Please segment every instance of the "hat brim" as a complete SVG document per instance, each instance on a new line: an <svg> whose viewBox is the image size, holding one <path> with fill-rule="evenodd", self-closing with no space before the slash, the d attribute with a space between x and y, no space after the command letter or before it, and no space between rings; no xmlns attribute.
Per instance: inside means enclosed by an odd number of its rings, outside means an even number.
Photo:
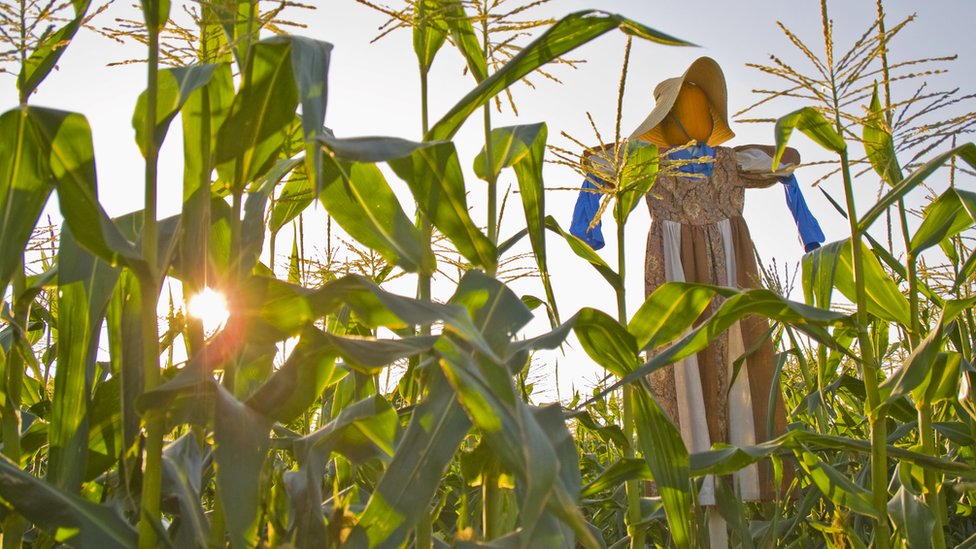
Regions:
<svg viewBox="0 0 976 549"><path fill-rule="evenodd" d="M668 146L660 126L672 109L682 86L686 81L695 84L704 92L709 103L713 124L713 130L706 143L711 146L716 146L733 138L735 134L729 127L727 112L727 89L724 75L718 63L709 57L702 57L693 62L681 77L668 79L660 83L655 91L656 104L654 108L641 124L632 132L630 138L654 143L663 146Z"/></svg>

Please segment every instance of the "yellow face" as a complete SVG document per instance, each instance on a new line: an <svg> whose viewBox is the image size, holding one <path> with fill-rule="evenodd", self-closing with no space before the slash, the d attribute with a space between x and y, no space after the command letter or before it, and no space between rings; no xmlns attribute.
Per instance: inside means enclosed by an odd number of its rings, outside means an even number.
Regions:
<svg viewBox="0 0 976 549"><path fill-rule="evenodd" d="M692 141L707 142L713 131L713 122L707 97L701 89L692 83L683 83L675 102L669 114L661 124L661 131L668 146L680 146Z"/></svg>

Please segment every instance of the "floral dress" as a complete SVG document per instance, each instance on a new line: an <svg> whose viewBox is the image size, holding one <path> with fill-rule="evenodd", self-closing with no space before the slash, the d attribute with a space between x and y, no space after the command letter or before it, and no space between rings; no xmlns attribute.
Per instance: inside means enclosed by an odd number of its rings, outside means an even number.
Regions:
<svg viewBox="0 0 976 549"><path fill-rule="evenodd" d="M747 317L734 324L702 351L650 375L650 385L659 403L679 429L690 453L705 451L718 441L740 446L755 445L785 432L785 414L778 386L773 388L774 369L772 344L768 336L769 325L763 318ZM745 188L772 185L776 180L754 180L740 176L733 149L718 146L714 150L710 176L701 177L660 176L645 198L653 221L648 235L645 271L645 292L648 296L666 281L681 281L744 288L758 288L760 283L751 237L742 216ZM771 468L768 463L760 463L739 471L734 477L735 490L742 500L771 500L775 496ZM699 504L714 505L714 479L707 478L699 495ZM721 298L715 297L699 322L713 314L721 304ZM771 387L775 391L772 429L767 428ZM734 361L752 350L734 377Z"/></svg>

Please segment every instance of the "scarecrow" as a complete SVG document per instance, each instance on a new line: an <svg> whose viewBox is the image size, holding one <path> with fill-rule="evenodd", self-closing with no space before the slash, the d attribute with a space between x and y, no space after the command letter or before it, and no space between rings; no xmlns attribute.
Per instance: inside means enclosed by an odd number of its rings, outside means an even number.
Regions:
<svg viewBox="0 0 976 549"><path fill-rule="evenodd" d="M704 57L697 59L682 76L665 80L654 89L655 108L631 135L629 140L657 144L661 155L679 166L675 175L659 175L646 198L652 221L647 243L645 270L645 292L648 296L665 282L692 282L739 288L760 288L760 281L750 232L742 216L746 188L767 187L782 182L806 252L816 248L825 238L806 206L791 170L800 161L797 151L788 148L781 163L787 167L774 173L771 169L773 147L754 145L731 148L719 146L735 137L728 124L726 83L722 70L712 58ZM649 382L657 400L679 430L689 453L708 451L714 443L723 442L738 446L753 446L785 432L785 413L779 389L773 389L773 410L769 406L774 374L773 349L765 319L749 316L735 323L702 351L650 375ZM744 501L770 501L776 494L770 465L766 463L751 465L733 475L735 493ZM582 191L571 231L595 248L603 243L597 227L590 227L596 193ZM721 546L726 538L724 524L711 506L709 526L713 546ZM700 505L715 506L715 479L706 477L697 499ZM712 315L722 302L715 298L702 318ZM746 355L736 375L733 362ZM772 429L766 428L771 411Z"/></svg>

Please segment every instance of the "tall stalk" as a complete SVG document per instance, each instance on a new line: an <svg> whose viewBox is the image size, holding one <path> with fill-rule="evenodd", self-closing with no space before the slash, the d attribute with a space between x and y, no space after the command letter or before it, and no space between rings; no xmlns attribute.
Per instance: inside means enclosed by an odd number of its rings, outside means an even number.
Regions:
<svg viewBox="0 0 976 549"><path fill-rule="evenodd" d="M487 237L493 244L497 244L498 239L497 208L497 175L492 167L487 174ZM485 141L485 153L490 166L494 165L491 135L492 130L491 107L490 101L483 106L483 121ZM488 8L486 4L483 9L484 17L481 18L482 32L482 50L486 56L486 60L490 62L491 56L489 49L491 45L488 24Z"/></svg>
<svg viewBox="0 0 976 549"><path fill-rule="evenodd" d="M617 266L620 282L615 291L617 307L617 320L625 327L628 322L626 306L626 258L625 223L628 212L624 211L619 199L614 202L616 208ZM618 168L618 174L623 172L626 167L627 150L622 148L621 135L622 106L633 38L627 37L618 92L612 164ZM635 479L625 482L627 501L627 521L631 549L642 549L645 545L645 535L643 530L636 530L634 525L639 524L643 517L640 505L642 483ZM623 386L622 395L623 406L622 419L624 435L629 443L624 450L624 456L629 459L636 458L635 446L633 436L635 430L634 405L636 387L630 384ZM622 183L618 178L618 193Z"/></svg>
<svg viewBox="0 0 976 549"><path fill-rule="evenodd" d="M29 347L24 340L24 332L27 328L32 300L27 300L22 297L26 288L26 276L24 270L23 258L14 275L12 287L13 309L13 335L6 361L5 392L6 396L2 416L3 455L19 465L22 456L21 439L21 417L20 412L25 362L21 352L25 346ZM20 549L24 535L29 525L24 517L17 513L11 513L3 521L2 549Z"/></svg>
<svg viewBox="0 0 976 549"><path fill-rule="evenodd" d="M20 463L22 451L21 444L21 416L20 412L25 362L20 350L23 346L23 340L29 319L30 303L21 297L26 289L25 262L22 254L20 263L15 270L12 281L13 335L6 361L4 387L6 396L2 416L3 455L15 463ZM24 535L29 525L24 517L16 513L12 513L2 521L2 549L20 549ZM26 70L27 54L26 1L20 0L20 58L21 74ZM14 158L21 158L23 143L22 138L17 141ZM26 106L28 99L24 89L20 89L20 104ZM26 124L26 114L20 112L20 124ZM17 135L22 136L24 132L20 131Z"/></svg>
<svg viewBox="0 0 976 549"><path fill-rule="evenodd" d="M144 0L143 4L148 34L148 58L146 126L145 206L143 220L142 243L142 254L146 267L139 277L142 301L141 320L143 339L144 382L146 391L152 390L160 383L158 333L156 302L159 289L157 246L158 239L156 219L157 213L157 189L159 145L155 138L156 115L158 88L159 32L162 23L159 19L159 0ZM163 416L154 412L146 417L146 452L144 464L139 532L139 549L154 549L157 545L156 524L160 519L160 501L162 466L162 450L165 425Z"/></svg>
<svg viewBox="0 0 976 549"><path fill-rule="evenodd" d="M635 479L626 481L625 486L627 501L627 522L631 549L643 549L645 542L644 530L637 530L635 526L641 522L642 514L640 505L641 489L641 482ZM624 283L625 279L625 225L620 216L617 225L618 259L618 271L620 278L620 285L616 290L618 321L626 327L627 319ZM622 418L624 435L629 443L624 450L624 456L629 459L636 459L635 445L633 440L634 426L634 393L635 389L631 383L623 386L623 409ZM621 204L617 201L617 208Z"/></svg>
<svg viewBox="0 0 976 549"><path fill-rule="evenodd" d="M912 248L904 200L900 198L897 204L906 257L910 314L909 339L911 350L916 349L923 334L919 316L919 293L917 271L917 257ZM942 549L946 546L943 528L943 513L938 490L938 473L926 467L923 472L926 503L932 512L935 520L933 527L933 548ZM885 117L889 131L893 132L893 113L891 101L890 78L886 39L885 16L882 0L877 0L877 16L884 87ZM930 456L935 456L936 435L932 425L932 409L930 403L917 403L919 433L923 452ZM892 173L890 182L893 186L900 183L900 173Z"/></svg>
<svg viewBox="0 0 976 549"><path fill-rule="evenodd" d="M859 227L853 191L853 185L848 154L845 148L840 154L847 213L850 228L855 290L857 334L861 356L861 367L866 396L866 415L870 424L871 454L871 484L872 502L878 515L873 546L882 549L888 549L890 533L887 516L887 429L885 412L880 408L879 369L874 353L874 347L868 331L867 299L862 248L862 232ZM835 127L839 136L844 134L834 65L831 23L828 18L826 0L821 0L821 9L827 64L830 76L830 88Z"/></svg>
<svg viewBox="0 0 976 549"><path fill-rule="evenodd" d="M422 251L421 268L418 279L417 295L419 300L427 302L432 301L432 283L433 269L428 268L433 258L432 244L433 228L430 220L417 204L417 223L420 230ZM430 59L425 59L420 65L421 122L422 130L421 135L427 135L429 128L429 95L428 80ZM433 529L432 516L428 513L424 513L418 522L415 532L415 546L419 549L431 549L433 542L432 535ZM416 0L420 28L419 32L427 34L429 27L426 10L426 0ZM419 331L422 336L431 336L431 326L428 322L420 325ZM411 405L415 402L413 396L420 397L421 389L415 393L413 389L416 385L413 378L410 384ZM422 42L426 43L426 35Z"/></svg>

